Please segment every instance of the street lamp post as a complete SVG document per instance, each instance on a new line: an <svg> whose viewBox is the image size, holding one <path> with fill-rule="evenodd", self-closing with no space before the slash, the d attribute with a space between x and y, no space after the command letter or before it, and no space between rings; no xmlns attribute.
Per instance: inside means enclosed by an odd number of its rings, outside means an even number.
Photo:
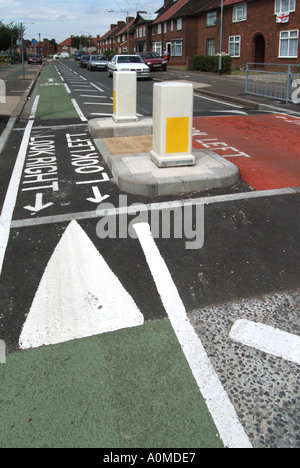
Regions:
<svg viewBox="0 0 300 468"><path fill-rule="evenodd" d="M25 28L23 27L23 23L20 23L20 28L19 28L21 44L21 50L22 68L22 72L23 80L25 80L25 70L24 53L24 32ZM29 23L32 24L36 24L33 22Z"/></svg>
<svg viewBox="0 0 300 468"><path fill-rule="evenodd" d="M223 4L223 0L221 0L221 13L220 30L220 46L219 63L219 75L223 74L222 73L222 57L223 39L223 13L224 9Z"/></svg>
<svg viewBox="0 0 300 468"><path fill-rule="evenodd" d="M119 12L126 13L127 17L126 15L127 32L127 53L130 53L129 46L129 12L124 10L115 10L111 9L107 11L110 13Z"/></svg>

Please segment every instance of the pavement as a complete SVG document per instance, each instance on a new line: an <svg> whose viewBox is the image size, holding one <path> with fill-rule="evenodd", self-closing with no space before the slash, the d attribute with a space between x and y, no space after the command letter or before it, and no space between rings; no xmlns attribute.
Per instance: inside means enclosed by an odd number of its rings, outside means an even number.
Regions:
<svg viewBox="0 0 300 468"><path fill-rule="evenodd" d="M37 65L32 65L24 64L24 79L23 74L22 63L5 66L0 66L0 83L4 81L5 85L5 101L3 104L0 99L0 154L15 123L21 114L24 107L30 97L31 92L43 66Z"/></svg>

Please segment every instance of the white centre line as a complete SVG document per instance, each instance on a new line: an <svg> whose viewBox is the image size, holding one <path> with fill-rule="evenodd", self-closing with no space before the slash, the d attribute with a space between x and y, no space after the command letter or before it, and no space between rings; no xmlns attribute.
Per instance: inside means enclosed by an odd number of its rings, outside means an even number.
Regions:
<svg viewBox="0 0 300 468"><path fill-rule="evenodd" d="M227 395L211 363L199 338L187 317L186 311L170 273L158 249L152 236L149 224L145 223L140 223L133 226L137 234L159 294L172 325L192 372L216 425L222 440L226 447L231 448L253 448L239 421L234 408Z"/></svg>

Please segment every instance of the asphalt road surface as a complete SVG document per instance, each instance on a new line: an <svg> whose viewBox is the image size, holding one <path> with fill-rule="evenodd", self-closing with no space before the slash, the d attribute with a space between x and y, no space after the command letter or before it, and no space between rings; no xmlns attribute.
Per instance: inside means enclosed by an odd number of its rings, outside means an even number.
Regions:
<svg viewBox="0 0 300 468"><path fill-rule="evenodd" d="M298 119L274 114L257 113L231 104L195 97L194 146L213 148L239 166L243 177L239 184L229 188L157 199L129 196L120 192L87 130L87 120L112 115L112 81L104 73L79 69L77 62L63 61L45 67L31 101L11 134L1 158L1 289L0 342L5 348L0 366L1 398L0 438L2 447L78 447L167 449L211 447L299 447L299 350L299 314L299 225L300 221L299 156L295 150L298 139ZM138 83L138 114L151 116L153 80ZM284 151L288 169L284 172L280 150L272 159L282 128L288 136ZM153 78L168 79L168 73L154 73ZM148 225L157 230L154 240L149 234ZM187 202L193 198L193 209Z"/></svg>

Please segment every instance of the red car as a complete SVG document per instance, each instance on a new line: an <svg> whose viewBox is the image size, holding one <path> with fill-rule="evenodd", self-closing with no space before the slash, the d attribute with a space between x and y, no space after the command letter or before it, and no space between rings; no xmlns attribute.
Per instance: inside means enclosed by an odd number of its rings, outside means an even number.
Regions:
<svg viewBox="0 0 300 468"><path fill-rule="evenodd" d="M166 71L167 67L167 61L158 54L159 53L153 52L141 52L136 55L139 55L145 63L149 67L151 71L160 70Z"/></svg>
<svg viewBox="0 0 300 468"><path fill-rule="evenodd" d="M37 54L30 54L28 57L28 61L27 59L28 64L42 64L42 59L41 55Z"/></svg>

